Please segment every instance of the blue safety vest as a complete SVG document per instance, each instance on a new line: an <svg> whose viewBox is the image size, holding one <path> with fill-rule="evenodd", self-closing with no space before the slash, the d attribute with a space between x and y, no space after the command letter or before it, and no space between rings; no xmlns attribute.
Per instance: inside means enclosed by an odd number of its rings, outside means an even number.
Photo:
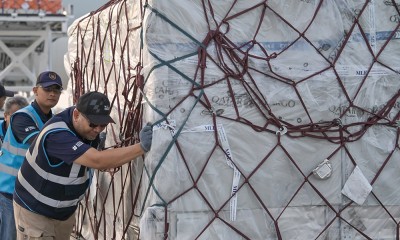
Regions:
<svg viewBox="0 0 400 240"><path fill-rule="evenodd" d="M19 143L16 139L11 129L6 132L1 149L0 164L0 192L4 193L13 194L17 175L18 171L21 166L25 156L26 152L30 145L27 141L31 135L26 138L23 142ZM30 105L17 111L16 113L24 113L28 115L36 124L37 128L41 129L44 124L39 115L33 107ZM10 127L13 120L13 114L10 121ZM31 133L36 134L37 132Z"/></svg>
<svg viewBox="0 0 400 240"><path fill-rule="evenodd" d="M56 116L49 120L30 147L26 155L25 161L21 167L16 183L14 195L14 199L18 204L31 211L50 218L60 220L66 220L74 213L79 203L84 196L87 189L90 183L90 169L82 165L73 163L69 165L58 159L51 159L43 146L47 136L52 133L63 131L68 131L76 136L76 133L70 129L62 117Z"/></svg>

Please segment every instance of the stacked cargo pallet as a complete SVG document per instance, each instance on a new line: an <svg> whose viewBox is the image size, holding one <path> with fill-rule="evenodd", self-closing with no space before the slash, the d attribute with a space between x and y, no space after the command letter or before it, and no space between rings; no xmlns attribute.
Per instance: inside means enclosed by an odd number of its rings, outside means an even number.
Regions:
<svg viewBox="0 0 400 240"><path fill-rule="evenodd" d="M84 92L94 90L105 92L114 103L113 116L117 124L107 128L107 147L114 147L135 142L138 136L132 130L147 122L154 123L153 145L150 152L130 165L104 173L97 173L88 197L80 209L77 232L86 238L145 239L399 239L398 223L400 206L399 147L400 86L399 75L399 23L389 16L400 16L397 1L304 1L178 1L115 1L74 23L70 30L70 50L66 58L66 66L72 77L70 88L76 98Z"/></svg>

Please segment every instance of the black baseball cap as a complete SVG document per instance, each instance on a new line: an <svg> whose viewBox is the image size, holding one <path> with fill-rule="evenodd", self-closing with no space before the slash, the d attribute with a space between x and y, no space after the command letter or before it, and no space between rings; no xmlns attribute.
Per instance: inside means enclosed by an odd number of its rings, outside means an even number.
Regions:
<svg viewBox="0 0 400 240"><path fill-rule="evenodd" d="M85 115L89 120L92 124L101 125L111 123L115 123L113 119L109 116L111 109L110 103L106 95L96 91L92 91L84 94L79 98L76 107L78 111Z"/></svg>
<svg viewBox="0 0 400 240"><path fill-rule="evenodd" d="M6 96L7 97L12 97L14 96L14 92L7 90L5 88L1 83L0 85L0 97Z"/></svg>
<svg viewBox="0 0 400 240"><path fill-rule="evenodd" d="M37 78L36 85L39 85L43 87L48 87L53 85L57 85L61 87L62 89L62 81L60 76L56 73L52 71L47 71L40 73L38 77Z"/></svg>

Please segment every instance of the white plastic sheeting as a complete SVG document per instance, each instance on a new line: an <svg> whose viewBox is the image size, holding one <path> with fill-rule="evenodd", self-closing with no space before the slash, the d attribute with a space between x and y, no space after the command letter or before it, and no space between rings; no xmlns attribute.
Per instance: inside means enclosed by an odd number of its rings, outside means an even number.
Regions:
<svg viewBox="0 0 400 240"><path fill-rule="evenodd" d="M124 209L116 214L112 207L93 211L105 211L105 218L117 214L126 219L132 210L137 214L130 224L139 227L141 239L356 239L396 239L400 209L398 129L387 122L393 123L399 112L399 60L400 40L397 34L387 43L391 33L399 25L389 17L398 14L391 1L322 1L266 1L266 11L254 1L207 1L203 7L202 1L150 1L141 9L139 1L119 2L92 16L78 20L70 27L69 53L65 56L68 71L83 49L95 48L93 59L82 64L87 70L83 78L94 78L100 82L100 91L108 73L112 74L114 80L107 83L108 92L122 91L125 81L118 81L128 68L115 69L113 64L125 61L129 54L131 67L140 62L143 66L141 73L144 78L143 123L155 122L152 149L145 157L144 168L138 162L133 165L132 188L139 188L137 209L129 209L130 196L125 195ZM230 56L225 53L219 56L217 38L205 43L206 35L218 26L222 36L239 46L254 39L260 47L254 46L248 53L252 55L247 59L236 49L236 54L250 66L242 80L234 78L245 68L237 61L229 61ZM343 133L353 141L347 141L334 131L319 132L300 137L302 130L288 135L296 127L316 130L318 123L325 127L329 123L337 123L336 129L347 126ZM329 159L331 173L327 179L320 179L311 173L324 159ZM372 126L360 123L368 122L386 106L392 98L395 103L385 117ZM198 67L201 43L206 45L207 58L203 83ZM124 227L108 221L104 227L115 227L118 240ZM122 181L117 177L111 178L106 174L101 174L102 181ZM117 120L120 108L115 103L112 117ZM118 28L114 24L111 32L107 25L120 20ZM354 18L361 12L358 25L353 25ZM270 124L270 119L278 119L282 125ZM99 24L92 25L91 18L100 19ZM364 129L365 133L358 138L353 135ZM353 191L361 181L365 188ZM254 6L253 11L235 15ZM378 55L379 63L375 62L372 54ZM93 238L88 229L85 238ZM285 126L288 133L282 132L281 126ZM220 81L230 73L229 80ZM125 48L127 37L130 48ZM126 238L135 238L129 232ZM266 61L273 53L277 56ZM95 68L103 63L104 69ZM142 183L137 183L143 173ZM78 31L77 26L86 30ZM257 30L261 18L261 28ZM237 194L231 198L233 190Z"/></svg>

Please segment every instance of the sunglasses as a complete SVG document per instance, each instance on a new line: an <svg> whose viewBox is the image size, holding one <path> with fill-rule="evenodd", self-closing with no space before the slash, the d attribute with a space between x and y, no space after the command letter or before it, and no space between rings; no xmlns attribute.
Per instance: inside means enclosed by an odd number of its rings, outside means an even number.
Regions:
<svg viewBox="0 0 400 240"><path fill-rule="evenodd" d="M63 88L58 86L54 86L44 87L40 85L38 87L42 88L44 91L50 93L48 92L53 92L57 94L60 94L62 92Z"/></svg>
<svg viewBox="0 0 400 240"><path fill-rule="evenodd" d="M81 113L81 114L89 123L89 127L93 128L102 127L100 128L104 128L109 124L95 124L91 122L90 121L85 115Z"/></svg>

